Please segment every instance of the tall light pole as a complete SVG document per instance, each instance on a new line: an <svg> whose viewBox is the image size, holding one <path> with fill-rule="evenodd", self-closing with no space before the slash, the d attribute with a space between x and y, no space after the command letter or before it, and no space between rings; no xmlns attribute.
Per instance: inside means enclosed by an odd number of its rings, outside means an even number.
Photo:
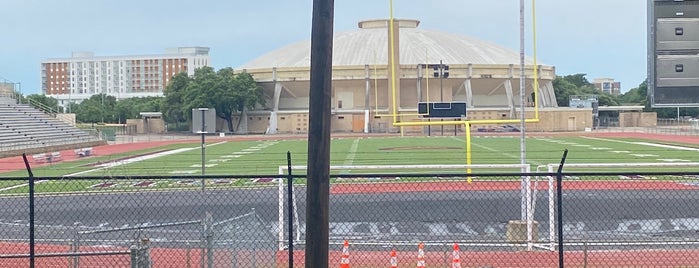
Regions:
<svg viewBox="0 0 699 268"><path fill-rule="evenodd" d="M210 110L207 108L198 108L199 111L201 111L201 117L202 115L201 122L202 120L201 131L198 132L201 134L201 173L202 177L201 182L201 189L203 193L205 186L205 180L203 176L205 176L205 151L206 147L205 142L205 134L207 133L206 129L205 118L206 111Z"/></svg>
<svg viewBox="0 0 699 268"><path fill-rule="evenodd" d="M443 89L443 79L449 77L449 67L448 65L444 65L442 60L439 61L441 62L437 65L432 65L433 71L434 71L433 76L440 79L440 102L444 102ZM440 125L441 129L441 133L443 137L444 134L444 125ZM444 119L440 119L441 122Z"/></svg>

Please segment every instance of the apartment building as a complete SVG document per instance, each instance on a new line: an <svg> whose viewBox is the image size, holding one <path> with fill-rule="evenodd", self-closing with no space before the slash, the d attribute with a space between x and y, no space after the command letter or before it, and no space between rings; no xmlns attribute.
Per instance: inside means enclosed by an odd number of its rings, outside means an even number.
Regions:
<svg viewBox="0 0 699 268"><path fill-rule="evenodd" d="M603 92L606 93L614 95L618 95L620 94L621 86L620 82L616 82L614 79L610 78L598 78L593 80L592 85L593 83L594 87Z"/></svg>
<svg viewBox="0 0 699 268"><path fill-rule="evenodd" d="M91 52L73 52L70 58L59 58L49 59L41 63L42 92L45 96L56 98L62 107L71 102L78 103L96 94L104 93L122 99L135 97L162 96L165 89L171 78L177 73L184 72L191 75L195 69L210 65L209 52L209 47L181 47L167 49L164 54L127 56L96 56Z"/></svg>

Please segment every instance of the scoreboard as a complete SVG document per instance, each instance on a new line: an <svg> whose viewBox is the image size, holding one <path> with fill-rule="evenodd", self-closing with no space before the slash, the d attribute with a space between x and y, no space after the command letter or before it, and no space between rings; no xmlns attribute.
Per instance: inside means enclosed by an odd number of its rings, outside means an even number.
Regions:
<svg viewBox="0 0 699 268"><path fill-rule="evenodd" d="M652 107L690 107L699 106L699 0L648 0L648 93Z"/></svg>

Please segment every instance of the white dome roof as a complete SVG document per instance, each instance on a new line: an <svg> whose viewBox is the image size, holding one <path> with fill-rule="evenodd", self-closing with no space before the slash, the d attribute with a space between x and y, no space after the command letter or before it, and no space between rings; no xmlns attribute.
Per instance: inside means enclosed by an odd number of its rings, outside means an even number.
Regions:
<svg viewBox="0 0 699 268"><path fill-rule="evenodd" d="M400 64L436 63L441 60L446 64L519 64L519 52L488 42L465 36L435 31L423 30L412 27L403 28L401 24L400 33ZM336 34L334 38L333 57L333 66L358 66L378 64L386 64L388 52L387 28L375 28L371 27ZM259 69L277 67L310 67L310 40L290 45L263 55L239 67L238 69ZM528 57L526 61L527 66L534 63Z"/></svg>

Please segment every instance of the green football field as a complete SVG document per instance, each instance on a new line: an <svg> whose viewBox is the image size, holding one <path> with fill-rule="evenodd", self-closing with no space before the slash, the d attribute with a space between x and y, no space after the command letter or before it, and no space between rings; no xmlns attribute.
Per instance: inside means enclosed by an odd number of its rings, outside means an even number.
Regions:
<svg viewBox="0 0 699 268"><path fill-rule="evenodd" d="M583 163L682 163L699 162L699 150L690 145L674 144L628 139L606 139L583 137L528 137L526 141L526 161L535 172L537 166L559 163L565 149L569 150L566 164ZM336 138L331 141L331 166L400 165L466 165L466 145L464 137L362 137L358 138ZM66 161L33 169L35 176L84 176L197 175L201 174L202 157L200 144L195 142L190 144L180 144L117 155L92 157L70 162ZM293 165L306 166L307 155L307 142L303 140L265 140L261 141L231 141L207 144L205 157L206 175L273 175L279 173L279 166L287 166L286 154L290 151ZM520 137L472 137L471 154L472 164L520 164ZM634 167L609 169L591 168L568 168L564 171L695 171L699 169L688 166L670 169L653 167L643 168ZM402 168L394 170L378 170L385 173L406 173L423 172L427 173L466 172L461 169L410 169ZM484 169L474 168L471 172L518 172L518 168L502 169ZM332 171L336 173L375 173L377 170L345 169ZM2 177L26 176L26 171L2 173ZM299 170L295 174L306 173Z"/></svg>

